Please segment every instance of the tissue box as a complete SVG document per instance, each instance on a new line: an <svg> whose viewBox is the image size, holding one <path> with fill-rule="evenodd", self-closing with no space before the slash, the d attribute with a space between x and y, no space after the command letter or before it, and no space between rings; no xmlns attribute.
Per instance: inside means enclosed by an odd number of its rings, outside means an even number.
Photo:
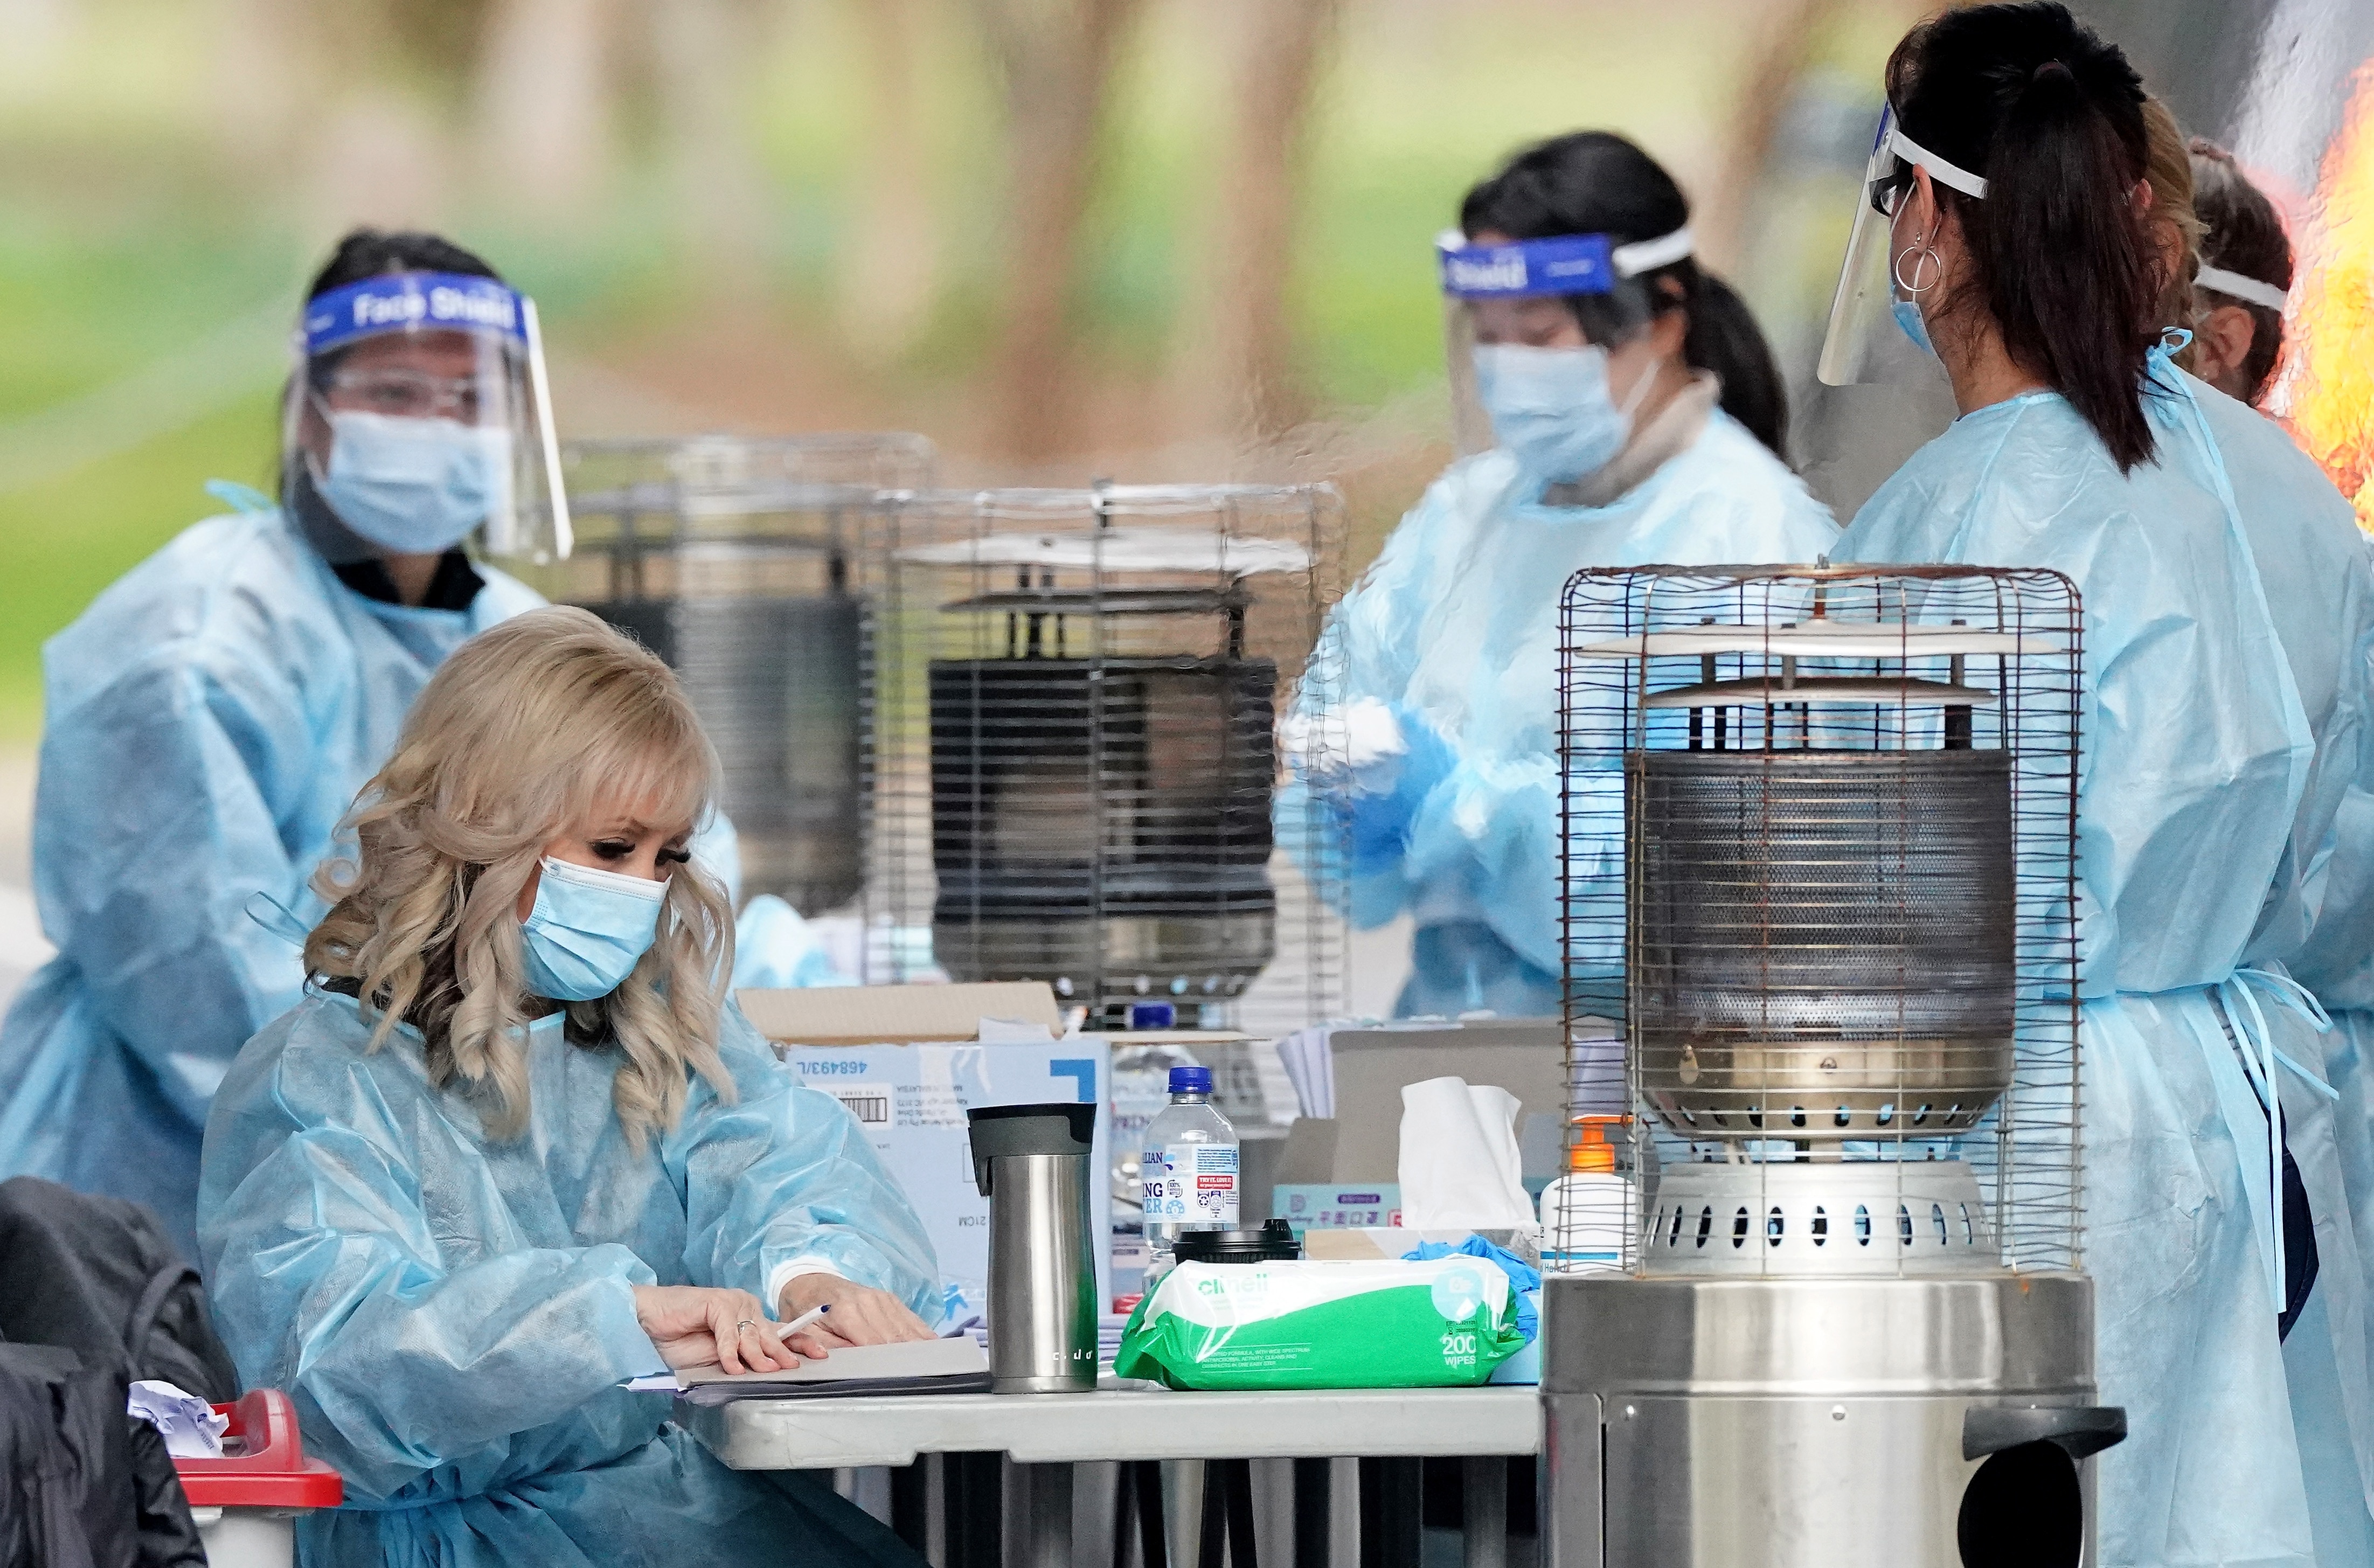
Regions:
<svg viewBox="0 0 2374 1568"><path fill-rule="evenodd" d="M970 1161L966 1110L972 1106L1056 1102L1092 1102L1098 1104L1090 1173L1090 1234L1100 1239L1111 1235L1109 1076L1110 1046L1100 1037L1075 1037L1037 1045L929 1043L852 1045L789 1045L783 1059L806 1085L834 1095L856 1115L884 1163L915 1207L935 1251L944 1287L952 1288L951 1322L986 1311L989 1202L978 1192ZM1096 1246L1099 1302L1112 1299L1109 1248Z"/></svg>

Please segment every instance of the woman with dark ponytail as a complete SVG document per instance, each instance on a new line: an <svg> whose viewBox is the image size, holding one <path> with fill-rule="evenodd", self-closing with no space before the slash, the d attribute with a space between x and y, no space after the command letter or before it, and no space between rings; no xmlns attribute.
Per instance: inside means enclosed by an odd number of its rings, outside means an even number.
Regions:
<svg viewBox="0 0 2374 1568"><path fill-rule="evenodd" d="M1467 433L1498 444L1453 464L1403 521L1374 566L1333 614L1321 658L1335 661L1329 721L1348 714L1354 765L1349 779L1300 776L1279 802L1282 837L1296 842L1310 788L1349 804L1353 919L1363 926L1414 916L1413 972L1396 1008L1403 1015L1545 1015L1560 1008L1555 681L1558 595L1573 572L1592 565L1809 561L1830 548L1837 526L1782 460L1786 398L1769 350L1742 301L1693 257L1686 202L1669 175L1636 146L1609 133L1585 131L1529 147L1465 196L1459 230L1441 241L1440 262L1454 329L1451 369Z"/></svg>
<svg viewBox="0 0 2374 1568"><path fill-rule="evenodd" d="M2085 674L2078 831L2085 1267L2096 1280L2097 1376L2103 1403L2126 1408L2130 1436L2099 1459L2100 1557L2104 1564L2311 1564L2360 1560L2309 1525L2309 1477L2345 1475L2345 1506L2366 1512L2352 1454L2323 1456L2294 1409L2317 1401L2366 1409L2362 1280L2346 1227L2309 1229L2298 1176L2333 1167L2316 1002L2288 979L2245 963L2269 949L2262 917L2297 905L2291 834L2316 769L2317 745L2277 618L2304 610L2268 603L2228 471L2190 383L2168 364L2158 314L2168 264L2155 230L2143 88L2123 56L2053 3L1957 8L1913 29L1888 62L1891 127L1869 196L1886 226L1898 320L1943 361L1962 416L1875 494L1837 545L1839 560L2053 568L2072 578L2083 596ZM2313 1286L2326 1321L2314 1384L2287 1385L2285 1337ZM2248 1064L2279 1062L2271 1083ZM2319 1278L2319 1245L2338 1248Z"/></svg>

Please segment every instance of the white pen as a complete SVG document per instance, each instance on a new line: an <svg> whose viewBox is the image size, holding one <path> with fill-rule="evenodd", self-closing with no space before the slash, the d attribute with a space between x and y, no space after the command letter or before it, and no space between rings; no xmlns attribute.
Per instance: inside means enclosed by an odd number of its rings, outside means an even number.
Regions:
<svg viewBox="0 0 2374 1568"><path fill-rule="evenodd" d="M822 1303L805 1312L781 1326L779 1333L781 1338L787 1339L795 1333L810 1326L824 1316L830 1309L829 1303Z"/></svg>

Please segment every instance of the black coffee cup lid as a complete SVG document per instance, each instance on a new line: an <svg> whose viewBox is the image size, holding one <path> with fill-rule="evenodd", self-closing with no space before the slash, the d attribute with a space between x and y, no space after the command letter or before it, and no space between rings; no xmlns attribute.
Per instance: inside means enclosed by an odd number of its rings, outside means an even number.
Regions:
<svg viewBox="0 0 2374 1568"><path fill-rule="evenodd" d="M1221 1264L1235 1264L1297 1260L1302 1253L1287 1221L1274 1219L1258 1227L1219 1231L1190 1231L1180 1233L1174 1244L1177 1260Z"/></svg>

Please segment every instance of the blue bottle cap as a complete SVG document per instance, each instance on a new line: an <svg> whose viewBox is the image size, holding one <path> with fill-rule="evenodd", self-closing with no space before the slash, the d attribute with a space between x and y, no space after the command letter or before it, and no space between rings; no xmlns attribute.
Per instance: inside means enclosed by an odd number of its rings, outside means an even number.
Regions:
<svg viewBox="0 0 2374 1568"><path fill-rule="evenodd" d="M1209 1094L1212 1088L1212 1076L1209 1067L1195 1066L1192 1067L1175 1067L1169 1070L1168 1081L1169 1091L1173 1094L1187 1092Z"/></svg>

